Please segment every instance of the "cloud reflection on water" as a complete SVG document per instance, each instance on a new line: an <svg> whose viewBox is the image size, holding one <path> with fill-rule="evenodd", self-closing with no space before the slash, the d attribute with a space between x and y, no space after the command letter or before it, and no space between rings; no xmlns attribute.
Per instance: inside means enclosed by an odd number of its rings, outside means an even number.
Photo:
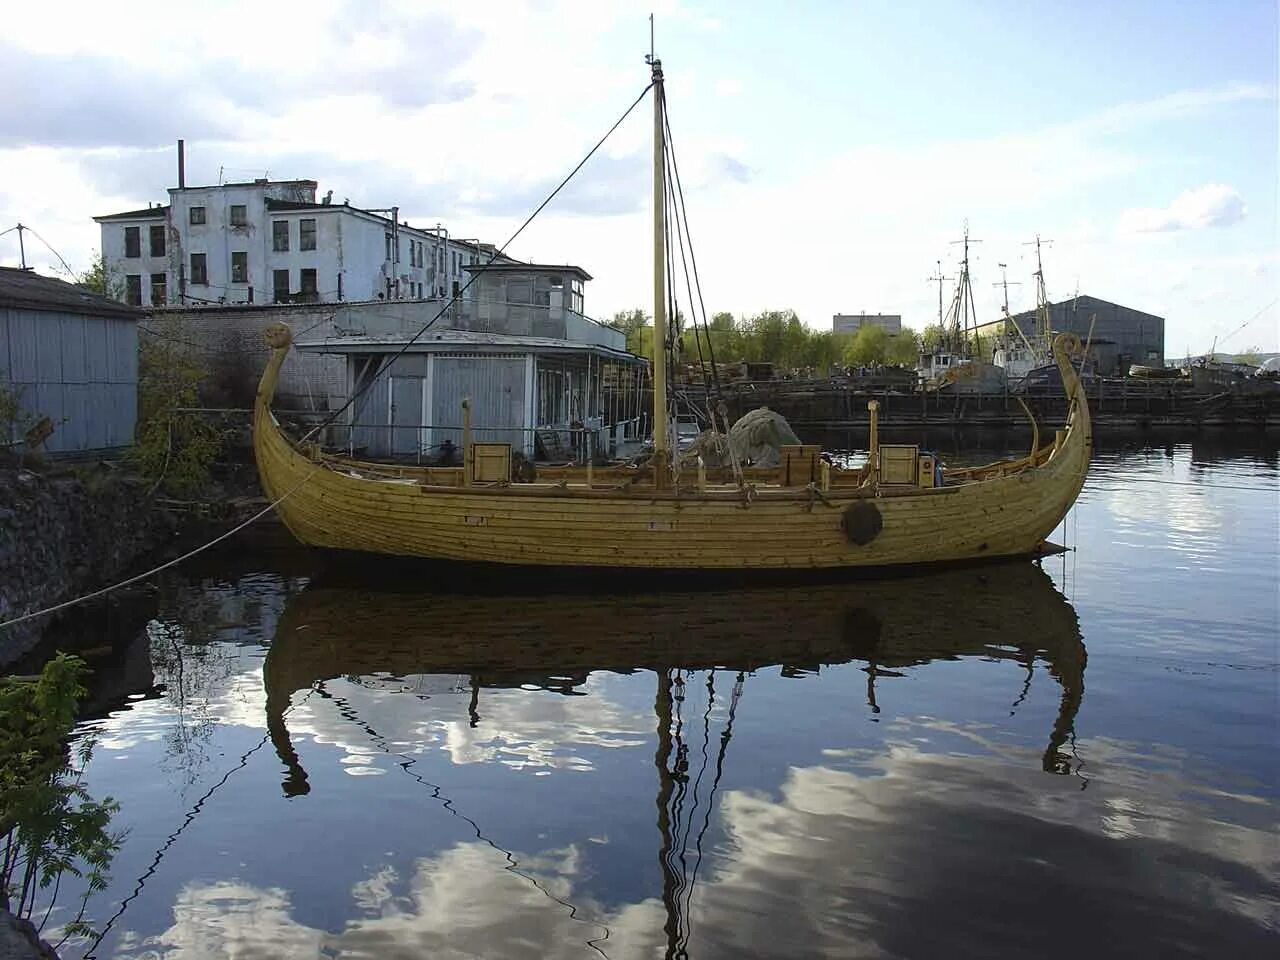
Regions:
<svg viewBox="0 0 1280 960"><path fill-rule="evenodd" d="M902 743L855 770L822 765L791 768L777 793L735 790L725 793L719 813L725 832L690 900L686 924L692 956L1078 956L1081 937L1094 941L1093 952L1107 956L1124 944L1144 943L1159 956L1198 955L1208 929L1224 955L1259 955L1280 923L1280 872L1274 807L1264 803L1249 827L1184 816L1186 785L1173 776L1124 783L1136 760L1118 747L1101 765L1109 775L1082 792L1074 779L1044 777L1026 752L1011 748L987 758L932 754ZM510 871L502 853L480 842L463 842L415 861L413 876L403 879L385 865L353 887L350 918L328 931L296 921L288 892L234 879L186 885L175 902L170 928L120 953L123 957L198 960L208 957L592 956L591 938L610 958L661 956L667 910L657 897L620 905L602 903L574 847L516 855L538 886ZM1117 832L1115 817L1122 812L1130 824ZM560 900L577 905L576 920Z"/></svg>

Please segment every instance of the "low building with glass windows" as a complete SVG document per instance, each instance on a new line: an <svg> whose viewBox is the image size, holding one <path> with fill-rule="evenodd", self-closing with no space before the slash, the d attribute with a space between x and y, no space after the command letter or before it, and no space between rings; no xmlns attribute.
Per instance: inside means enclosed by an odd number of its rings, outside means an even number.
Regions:
<svg viewBox="0 0 1280 960"><path fill-rule="evenodd" d="M561 462L614 455L648 434L643 398L648 382L648 361L627 352L623 333L583 314L583 285L591 276L577 266L508 263L476 268L471 298L408 311L384 309L379 305L353 305L318 335L300 337L295 348L303 355L330 355L344 359L345 391L330 402L359 397L327 439L355 455L426 462L447 462L462 449L463 399L467 400L474 440L507 442L530 459Z"/></svg>

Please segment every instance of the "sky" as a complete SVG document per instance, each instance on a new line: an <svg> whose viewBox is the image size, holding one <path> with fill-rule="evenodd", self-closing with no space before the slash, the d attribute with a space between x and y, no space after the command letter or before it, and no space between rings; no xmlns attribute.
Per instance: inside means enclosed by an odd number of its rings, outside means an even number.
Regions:
<svg viewBox="0 0 1280 960"><path fill-rule="evenodd" d="M176 179L176 139L186 139L188 184L254 177L309 178L359 207L399 206L408 222L501 244L603 134L648 84L649 12L665 74L672 132L707 312L794 309L808 326L828 330L834 313L897 312L916 330L937 319L937 269L955 278L966 222L972 239L971 276L981 320L998 318L1005 273L1013 311L1033 305L1034 237L1045 237L1044 270L1050 300L1085 293L1166 317L1166 354L1280 349L1278 194L1277 3L1273 0L1078 0L1029 4L994 0L697 3L680 0L498 0L485 4L354 0L71 3L24 9L0 40L0 231L25 223L28 261L49 274L63 270L46 241L77 271L88 266L101 242L93 216L164 202ZM579 264L592 274L585 311L598 318L651 303L651 109L647 99L508 250L524 260ZM0 236L0 264L17 265L16 230Z"/></svg>

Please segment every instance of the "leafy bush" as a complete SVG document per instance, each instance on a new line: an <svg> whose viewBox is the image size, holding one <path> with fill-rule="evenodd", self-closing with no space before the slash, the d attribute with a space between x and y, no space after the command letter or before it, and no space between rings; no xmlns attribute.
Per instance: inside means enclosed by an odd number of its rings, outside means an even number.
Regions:
<svg viewBox="0 0 1280 960"><path fill-rule="evenodd" d="M47 663L36 679L0 679L0 906L27 920L43 905L42 927L54 906L64 874L86 881L78 914L62 928L67 936L91 934L83 913L89 896L106 888L107 870L123 836L107 830L118 805L109 797L100 803L91 799L82 784L82 773L92 751L92 738L82 737L73 752L67 744L75 723L77 704L86 691L81 683L86 667L79 658L60 654Z"/></svg>
<svg viewBox="0 0 1280 960"><path fill-rule="evenodd" d="M151 478L170 495L187 497L199 494L211 481L210 469L226 442L228 431L196 410L200 405L199 386L210 374L197 345L183 338L181 325L175 321L164 321L145 330L140 328L138 385L139 395L137 428L133 455L142 473Z"/></svg>

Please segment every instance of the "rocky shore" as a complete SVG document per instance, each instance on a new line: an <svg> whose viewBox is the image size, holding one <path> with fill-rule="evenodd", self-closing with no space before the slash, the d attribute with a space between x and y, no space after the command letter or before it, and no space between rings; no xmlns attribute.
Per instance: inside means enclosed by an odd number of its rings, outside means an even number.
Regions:
<svg viewBox="0 0 1280 960"><path fill-rule="evenodd" d="M67 600L126 576L135 562L157 550L174 537L175 524L165 512L157 508L148 483L118 468L97 466L39 471L12 467L0 467L0 621ZM11 662L36 645L49 622L46 618L0 629L0 666Z"/></svg>

